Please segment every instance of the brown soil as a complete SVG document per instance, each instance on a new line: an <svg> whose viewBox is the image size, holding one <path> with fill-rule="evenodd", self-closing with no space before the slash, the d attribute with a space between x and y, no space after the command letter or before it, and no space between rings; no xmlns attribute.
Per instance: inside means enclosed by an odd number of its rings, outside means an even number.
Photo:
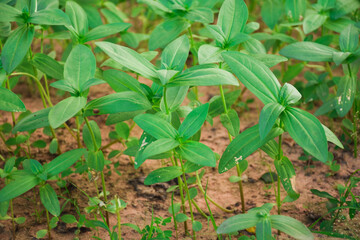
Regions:
<svg viewBox="0 0 360 240"><path fill-rule="evenodd" d="M285 154L293 162L296 172L296 190L302 195L296 202L283 204L282 214L296 218L308 226L326 212L324 200L313 195L309 190L314 188L337 196L336 185L345 183L352 172L359 168L359 157L356 159L352 157L351 153L343 150L335 150L333 145L329 144L337 162L341 165L341 170L327 177L330 170L327 166L319 162L310 163L313 167L307 167L308 163L297 159L302 154L302 150L289 136L285 135L283 147ZM171 199L171 193L166 193L169 183L146 186L142 182L150 172L164 164L168 164L166 160L147 160L139 170L135 170L129 158L125 155L111 159L112 163L119 161L120 165L117 169L122 173L121 177L113 171L111 176L106 175L107 189L110 193L110 199L117 195L127 203L127 207L121 212L122 218L122 223L132 223L138 225L141 229L150 223L153 209L155 216L169 217L168 209ZM260 179L261 175L270 170L275 171L272 160L259 150L248 158L249 167L245 174L247 179L244 183L245 200L247 209L260 206L265 203L269 202L276 203L272 187L263 183ZM241 207L238 186L228 180L231 175L236 175L235 169L219 175L216 168L205 168L206 173L202 181L204 188L208 182L208 194L222 206L233 210L237 214L241 212ZM40 209L40 202L37 207L29 200L34 197L31 191L14 200L14 217L26 217L26 223L17 226L16 233L17 239L35 239L36 232L41 229L46 229L46 217L42 211L41 223L37 223L33 215L35 208ZM201 142L209 146L215 152L221 155L229 143L227 132L216 117L213 126L206 123L202 132ZM241 131L258 123L258 118L262 105L256 101L250 105L250 110L240 114ZM336 223L336 227L340 232L360 238L360 218L359 213L353 220L345 219ZM26 84L21 83L14 91L23 95L23 100L27 108L32 111L43 109L40 98L31 97ZM52 232L53 239L63 240L75 238L76 225L61 223ZM95 187L93 182L89 182L86 174L81 176L73 174L68 179L92 197L96 195ZM195 218L203 223L203 229L198 235L198 239L217 239L211 224L195 210ZM63 130L58 131L61 142L62 151L66 151L76 148L76 142ZM92 117L99 124L102 131L103 145L109 142L108 134L114 127L105 126L106 116ZM87 205L87 198L75 187L69 187L72 198L77 199L79 207L82 212ZM33 156L42 163L51 161L55 156L48 153L48 149L38 150L34 149ZM12 239L10 221L0 221L0 239ZM212 209L217 225L234 214L223 212L211 204ZM108 94L113 90L101 85L93 88L90 95L92 99ZM214 87L201 87L200 92L205 95L201 97L203 102L208 101L212 95L218 95L218 89ZM123 227L123 239L141 239L140 235L128 227ZM83 227L77 238L82 239L90 239L97 233L91 229ZM202 210L208 214L205 202L200 192L195 200ZM50 138L43 135L41 130L37 130L32 136L32 142L43 138L49 142ZM74 207L68 204L61 214L76 214ZM183 224L179 224L178 239L191 239L184 236ZM6 157L10 155L1 141L0 146L0 154ZM130 136L140 137L141 129L135 127ZM10 115L6 113L1 113L4 114L0 123L10 122ZM106 150L106 154L115 149L124 149L119 143ZM98 236L103 239L110 239L105 231L99 230ZM110 215L110 222L113 227L116 223L116 215ZM176 236L172 223L164 227L174 231L174 236ZM354 189L354 194L360 195L360 187ZM338 127L334 129L337 135L341 134L341 129ZM54 183L53 185L60 196L61 191ZM332 238L317 236L316 239L330 239ZM245 98L252 97L251 93L246 92ZM175 201L180 202L179 196L175 195ZM281 239L290 239L283 235ZM250 235L246 231L241 234ZM286 196L284 191L281 196ZM65 200L60 200L62 205ZM87 218L93 217L87 214Z"/></svg>

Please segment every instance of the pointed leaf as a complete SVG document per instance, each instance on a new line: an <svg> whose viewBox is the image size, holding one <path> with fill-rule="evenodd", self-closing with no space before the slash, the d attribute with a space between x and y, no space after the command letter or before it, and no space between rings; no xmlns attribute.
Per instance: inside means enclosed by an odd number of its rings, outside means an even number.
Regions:
<svg viewBox="0 0 360 240"><path fill-rule="evenodd" d="M293 218L287 216L279 215L272 215L270 217L272 228L278 229L279 230L295 238L295 239L304 240L312 240L315 238L314 237L308 228L305 226L299 221Z"/></svg>
<svg viewBox="0 0 360 240"><path fill-rule="evenodd" d="M187 116L181 125L178 130L181 138L182 137L185 141L191 137L197 132L200 130L207 116L209 105L208 103L205 104L200 106L191 111Z"/></svg>
<svg viewBox="0 0 360 240"><path fill-rule="evenodd" d="M201 143L193 141L188 141L180 146L178 152L182 157L182 158L187 160L193 163L203 166L215 167L216 165L216 161L215 156L212 150L207 146Z"/></svg>
<svg viewBox="0 0 360 240"><path fill-rule="evenodd" d="M40 183L40 179L35 176L35 175L27 173L25 170L16 180L11 182L5 186L5 187L0 190L0 202L4 202L15 198L19 196L28 191Z"/></svg>
<svg viewBox="0 0 360 240"><path fill-rule="evenodd" d="M67 26L71 24L69 17L62 11L59 9L46 9L44 10L38 11L31 15L31 16L28 21L34 24L45 25L62 25Z"/></svg>
<svg viewBox="0 0 360 240"><path fill-rule="evenodd" d="M24 103L21 100L16 94L6 88L0 87L0 97L1 95L0 102L0 110L11 112L25 112L26 110Z"/></svg>
<svg viewBox="0 0 360 240"><path fill-rule="evenodd" d="M40 195L40 199L45 208L53 215L55 216L59 216L60 214L60 206L58 198L55 191L54 190L49 184L47 184L41 187L40 187L39 191Z"/></svg>
<svg viewBox="0 0 360 240"><path fill-rule="evenodd" d="M259 126L260 138L263 139L267 136L273 127L276 121L280 115L285 109L285 107L278 103L270 103L265 105L261 112L259 122Z"/></svg>
<svg viewBox="0 0 360 240"><path fill-rule="evenodd" d="M120 23L112 23L98 26L91 30L85 35L85 39L84 42L86 42L99 39L102 38L124 31L130 27L132 25L128 23L118 22Z"/></svg>
<svg viewBox="0 0 360 240"><path fill-rule="evenodd" d="M176 166L170 166L172 167L168 167L160 168L150 173L146 178L144 182L145 185L151 185L157 183L166 182L178 177L182 175L182 171L180 167Z"/></svg>
<svg viewBox="0 0 360 240"><path fill-rule="evenodd" d="M77 161L81 158L81 156L87 151L84 149L75 149L64 153L57 157L49 163L43 166L45 170L48 174L48 178L50 178L64 171L70 167Z"/></svg>
<svg viewBox="0 0 360 240"><path fill-rule="evenodd" d="M190 45L188 37L184 35L171 42L163 51L161 57L161 68L164 69L182 71L183 69L189 54L190 49Z"/></svg>
<svg viewBox="0 0 360 240"><path fill-rule="evenodd" d="M143 115L139 115L134 118L135 123L146 132L157 139L166 138L170 138L174 139L178 136L178 132L177 131L170 123L158 116L150 114L141 114Z"/></svg>
<svg viewBox="0 0 360 240"><path fill-rule="evenodd" d="M64 100L63 100L56 105L50 110L49 115L49 120L50 126L54 127L52 128L57 128L68 120L76 115L79 111L85 107L86 103L86 98L82 97L70 97Z"/></svg>

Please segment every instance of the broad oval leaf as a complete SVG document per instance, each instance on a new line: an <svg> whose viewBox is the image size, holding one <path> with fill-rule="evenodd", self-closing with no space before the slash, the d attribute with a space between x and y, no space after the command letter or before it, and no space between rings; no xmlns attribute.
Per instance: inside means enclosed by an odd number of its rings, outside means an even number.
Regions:
<svg viewBox="0 0 360 240"><path fill-rule="evenodd" d="M289 45L280 50L280 54L286 57L295 59L303 61L324 62L332 62L333 60L333 54L334 52L338 52L338 50L332 48L318 43L312 42L298 42Z"/></svg>
<svg viewBox="0 0 360 240"><path fill-rule="evenodd" d="M86 106L85 110L99 110L99 114L112 114L122 112L131 112L143 110L143 111L148 110L152 108L152 106L148 100L144 95L134 92L127 91L125 92L121 92L108 95L94 100L89 102Z"/></svg>
<svg viewBox="0 0 360 240"><path fill-rule="evenodd" d="M313 240L314 238L310 230L299 221L293 218L287 216L281 215L272 215L270 217L272 228L278 229L279 230L295 238L295 239L304 240Z"/></svg>
<svg viewBox="0 0 360 240"><path fill-rule="evenodd" d="M230 67L235 74L244 85L252 92L265 104L273 102L277 102L278 97L280 90L280 83L270 69L261 62L255 60L249 56L241 53L235 52L226 52L221 54L226 62Z"/></svg>
<svg viewBox="0 0 360 240"><path fill-rule="evenodd" d="M15 126L12 131L14 134L18 132L29 131L49 126L49 118L48 116L51 109L52 108L47 108L36 112L32 113L19 121Z"/></svg>
<svg viewBox="0 0 360 240"><path fill-rule="evenodd" d="M177 131L170 123L158 116L150 114L141 114L143 115L139 115L134 118L135 123L146 132L152 136L157 139L166 138L170 138L174 139L178 136L178 132Z"/></svg>
<svg viewBox="0 0 360 240"><path fill-rule="evenodd" d="M238 80L230 73L224 70L216 68L191 68L176 76L169 82L167 86L171 87L176 86L204 86L225 85L230 85L239 86Z"/></svg>
<svg viewBox="0 0 360 240"><path fill-rule="evenodd" d="M22 20L21 19L22 12L16 8L4 3L3 4L3 0L0 4L0 11L1 13L0 18L0 22L10 22Z"/></svg>
<svg viewBox="0 0 360 240"><path fill-rule="evenodd" d="M95 171L99 172L103 171L105 164L105 160L103 152L100 150L90 150L88 153L86 161L89 168Z"/></svg>
<svg viewBox="0 0 360 240"><path fill-rule="evenodd" d="M216 159L214 154L212 150L207 146L201 143L193 141L188 141L183 144L179 147L178 152L182 157L182 158L187 160L193 163L203 166L215 167L216 165Z"/></svg>
<svg viewBox="0 0 360 240"><path fill-rule="evenodd" d="M81 36L85 36L85 35L88 31L88 26L89 26L88 22L88 18L86 13L82 7L77 3L74 1L66 1L65 10L65 11L69 18L72 24L72 26L75 30L78 35Z"/></svg>
<svg viewBox="0 0 360 240"><path fill-rule="evenodd" d="M35 54L31 62L36 68L47 75L59 80L65 78L63 77L64 67L54 59L47 55L40 53L36 53L38 54Z"/></svg>
<svg viewBox="0 0 360 240"><path fill-rule="evenodd" d="M259 123L260 138L263 139L267 136L273 127L276 121L280 115L285 109L285 107L278 103L270 103L265 105L260 114Z"/></svg>
<svg viewBox="0 0 360 240"><path fill-rule="evenodd" d="M111 58L122 65L131 70L147 78L155 81L158 77L156 72L156 68L144 57L135 51L129 48L107 42L98 42L95 44Z"/></svg>
<svg viewBox="0 0 360 240"><path fill-rule="evenodd" d="M285 83L282 87L279 94L279 100L281 104L285 106L294 104L298 102L301 98L302 96L298 90L292 85L288 83Z"/></svg>
<svg viewBox="0 0 360 240"><path fill-rule="evenodd" d="M25 112L26 110L24 103L21 100L16 94L6 88L0 87L0 97L1 95L0 102L0 110L11 112Z"/></svg>
<svg viewBox="0 0 360 240"><path fill-rule="evenodd" d="M183 69L189 54L190 49L190 45L188 37L184 35L171 42L163 51L161 57L161 68L164 69L182 71Z"/></svg>
<svg viewBox="0 0 360 240"><path fill-rule="evenodd" d="M49 122L51 127L56 128L60 126L68 120L76 115L79 111L85 107L86 103L86 98L82 97L70 97L60 102L51 109L49 113Z"/></svg>
<svg viewBox="0 0 360 240"><path fill-rule="evenodd" d="M281 116L281 120L284 122L285 129L290 135L304 150L324 163L326 163L328 158L328 146L326 138L325 132L319 120L311 114L303 110L296 108L288 107Z"/></svg>
<svg viewBox="0 0 360 240"><path fill-rule="evenodd" d="M136 157L135 164L136 166L140 166L146 159L149 159L153 156L159 155L159 154L167 152L177 147L180 143L176 140L169 138L162 138L153 142L148 145L147 146L139 157Z"/></svg>
<svg viewBox="0 0 360 240"><path fill-rule="evenodd" d="M175 19L167 20L160 24L156 26L156 27L153 31L150 36L149 43L149 50L154 50L158 48L163 48L176 38L178 35L189 27L190 27L190 23L184 19L180 19L176 18Z"/></svg>
<svg viewBox="0 0 360 240"><path fill-rule="evenodd" d="M261 140L259 131L259 127L260 126L256 125L247 129L238 135L228 146L224 152L220 160L218 169L219 173L223 173L229 170L237 164L242 161L254 152L259 148L269 141L283 133L282 129L278 128L273 128L270 132L265 138Z"/></svg>
<svg viewBox="0 0 360 240"><path fill-rule="evenodd" d="M1 59L3 67L8 74L12 73L16 68L22 61L26 55L31 45L32 41L34 37L34 27L27 27L27 25L22 25L15 30L11 33L2 49L1 55Z"/></svg>
<svg viewBox="0 0 360 240"><path fill-rule="evenodd" d="M290 160L286 157L282 157L282 159L280 160L275 160L274 163L277 172L282 184L288 195L288 196L285 197L284 201L289 202L295 201L299 198L300 194L296 192L295 188L296 187L292 185L296 183L294 182L295 178L295 171L293 166Z"/></svg>
<svg viewBox="0 0 360 240"><path fill-rule="evenodd" d="M112 69L103 72L103 78L110 86L115 92L133 91L144 95L144 93L138 80L127 74L127 73Z"/></svg>
<svg viewBox="0 0 360 240"><path fill-rule="evenodd" d="M209 107L209 106L208 102L198 107L193 110L188 114L183 122L180 126L178 130L181 138L182 137L185 141L191 137L197 132L201 129L201 127L206 119Z"/></svg>
<svg viewBox="0 0 360 240"><path fill-rule="evenodd" d="M235 232L249 228L254 227L261 219L257 216L257 212L252 212L250 213L242 214L231 217L225 220L218 228L216 232L219 234L226 234Z"/></svg>
<svg viewBox="0 0 360 240"><path fill-rule="evenodd" d="M182 175L183 173L180 167L176 166L172 166L168 167L160 168L150 173L146 178L144 182L145 185L151 185L157 183L166 182L178 177Z"/></svg>
<svg viewBox="0 0 360 240"><path fill-rule="evenodd" d="M40 195L40 199L45 208L53 215L55 216L59 216L60 214L60 204L57 196L55 190L48 184L43 185L45 186L40 187L39 191Z"/></svg>
<svg viewBox="0 0 360 240"><path fill-rule="evenodd" d="M265 0L261 7L261 15L263 20L270 29L274 29L275 26L278 22L283 13L283 1L281 0Z"/></svg>
<svg viewBox="0 0 360 240"><path fill-rule="evenodd" d="M82 155L86 152L86 149L75 149L64 153L57 157L49 163L45 165L44 166L45 170L47 173L49 178L58 174L66 170L78 160L80 159Z"/></svg>
<svg viewBox="0 0 360 240"><path fill-rule="evenodd" d="M245 26L248 19L248 10L246 5L243 0L225 0L220 9L217 25L220 26L226 37L226 41L232 40L239 32L242 32Z"/></svg>
<svg viewBox="0 0 360 240"><path fill-rule="evenodd" d="M340 48L343 52L354 52L358 46L359 40L359 32L358 28L355 27L354 24L349 24L348 27L347 27L341 32L339 40Z"/></svg>
<svg viewBox="0 0 360 240"><path fill-rule="evenodd" d="M306 0L286 0L285 5L285 9L287 14L290 19L294 22L300 21L303 16L305 15L306 7Z"/></svg>
<svg viewBox="0 0 360 240"><path fill-rule="evenodd" d="M101 131L98 125L95 121L89 121L89 124L94 135L95 139L95 146L92 138L90 130L87 124L84 125L83 130L83 139L87 148L90 150L95 151L99 149L100 149L102 140L101 137Z"/></svg>
<svg viewBox="0 0 360 240"><path fill-rule="evenodd" d="M220 115L220 120L222 124L232 136L236 137L239 133L240 129L240 122L238 114L234 109L230 109L227 113L224 113Z"/></svg>
<svg viewBox="0 0 360 240"><path fill-rule="evenodd" d="M3 188L0 191L0 202L4 202L12 199L26 192L34 187L39 184L41 180L34 175L32 174L27 173L26 171L21 171L21 176L17 177L15 181L13 181L8 184Z"/></svg>
<svg viewBox="0 0 360 240"><path fill-rule="evenodd" d="M71 24L69 17L62 11L59 9L47 9L39 11L38 11L31 15L28 21L35 24L44 25L62 25L67 26Z"/></svg>
<svg viewBox="0 0 360 240"><path fill-rule="evenodd" d="M350 77L349 75L345 75L345 76L341 78L339 83L338 85L336 101L335 109L340 117L344 117L351 109L353 105L356 93L357 86L357 82L356 77Z"/></svg>
<svg viewBox="0 0 360 240"><path fill-rule="evenodd" d="M112 23L98 26L91 30L85 35L84 42L86 42L99 39L102 38L118 33L127 29L131 26L131 24L122 22L117 22L119 23Z"/></svg>
<svg viewBox="0 0 360 240"><path fill-rule="evenodd" d="M65 80L69 82L75 90L81 91L81 87L88 79L94 78L96 69L96 61L95 57L92 52L89 48L83 45L78 45L73 48L69 56L66 61L64 69L64 76Z"/></svg>
<svg viewBox="0 0 360 240"><path fill-rule="evenodd" d="M311 14L310 14L305 17L303 25L305 35L306 34L307 34L313 31L314 31L323 25L326 21L328 17L324 14L320 14L316 12L315 12Z"/></svg>

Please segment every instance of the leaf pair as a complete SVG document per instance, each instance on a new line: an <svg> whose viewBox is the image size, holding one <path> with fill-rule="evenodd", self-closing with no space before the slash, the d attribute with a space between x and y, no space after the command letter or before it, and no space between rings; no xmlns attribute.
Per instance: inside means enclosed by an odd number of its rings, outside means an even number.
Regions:
<svg viewBox="0 0 360 240"><path fill-rule="evenodd" d="M189 140L191 137L199 131L206 118L208 112L209 104L204 104L190 112L177 130L168 122L157 115L145 114L135 117L134 120L149 136L151 140L147 142L147 137L140 139L140 148L135 160L135 168L138 168L145 160L155 156L175 149L183 158L195 164L203 166L210 166L214 167L216 163L215 157L210 148L203 144L195 141ZM151 139L152 136L155 139Z"/></svg>
<svg viewBox="0 0 360 240"><path fill-rule="evenodd" d="M310 240L315 239L310 231L310 230L299 221L293 218L287 216L277 215L270 215L270 211L274 204L265 204L261 207L251 209L248 213L234 216L229 218L222 223L217 230L217 234L227 234L250 228L256 226L256 236L258 240L272 239L272 228L276 229L289 235L296 239L305 240Z"/></svg>
<svg viewBox="0 0 360 240"><path fill-rule="evenodd" d="M166 47L162 55L162 61L161 70L159 70L153 65L142 55L131 49L111 43L103 42L97 43L95 44L113 59L125 67L153 81L157 84L161 86L175 87L182 86L200 86L223 85L238 85L238 81L232 75L225 71L220 69L210 67L206 65L202 65L193 67L181 72L188 56L189 43L186 36L182 36Z"/></svg>

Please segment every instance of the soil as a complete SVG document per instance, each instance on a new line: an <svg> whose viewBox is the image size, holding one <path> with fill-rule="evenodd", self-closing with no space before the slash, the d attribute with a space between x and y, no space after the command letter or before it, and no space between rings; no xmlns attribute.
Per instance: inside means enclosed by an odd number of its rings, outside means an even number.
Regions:
<svg viewBox="0 0 360 240"><path fill-rule="evenodd" d="M283 153L293 162L297 174L295 183L296 189L301 195L297 201L284 204L282 210L283 214L297 219L309 226L321 216L326 213L325 201L311 193L309 189L317 189L337 196L336 184L345 184L349 177L359 166L360 157L355 159L349 151L334 149L334 144L329 144L330 149L341 168L338 172L332 173L327 166L319 162L309 162L297 160L304 152L288 135L284 135ZM119 162L117 169L121 172L121 177L113 171L111 175L105 174L107 189L110 193L110 199L117 195L127 203L127 207L121 211L121 222L136 224L142 229L151 222L152 210L155 217L170 217L168 210L171 200L171 193L167 193L166 189L171 186L171 182L149 186L143 184L144 179L150 172L163 165L168 165L168 160L147 160L139 169L135 170L128 156L122 155L111 159L112 163ZM229 177L236 174L235 168L223 174L219 174L216 168L205 168L206 172L202 181L204 189L208 183L207 193L218 203L228 209L233 209L235 213L225 213L220 210L210 203L217 225L232 215L241 213L241 206L238 185L229 181ZM276 203L272 186L261 181L260 177L270 169L275 172L273 161L264 153L259 151L248 157L249 166L245 173L244 188L246 209L257 207L269 202ZM42 210L41 223L37 223L34 215L35 209L42 209L40 203L35 206L31 200L34 194L30 191L21 197L14 199L14 217L26 217L26 222L16 226L16 239L36 239L36 232L41 229L46 229L46 216ZM221 155L229 143L227 132L222 126L219 117L215 117L213 127L207 122L203 128L200 141L208 146L215 152ZM76 225L60 222L56 228L51 231L53 239L61 240L78 238L83 239L91 239L96 234L102 239L109 239L108 234L100 228L98 233L91 229L82 227L79 235L75 236ZM346 218L335 223L335 229L340 232L360 239L360 214L356 215L354 219L350 220L345 212ZM33 112L42 109L42 104L40 98L30 94L26 83L21 82L13 91L21 94L26 107ZM262 105L257 100L249 105L250 109L240 114L241 131L256 124ZM77 175L73 174L67 178L90 196L96 196L95 183L89 181L87 175ZM195 209L195 219L202 222L204 229L197 234L198 239L217 239L212 225L200 214ZM60 129L58 133L63 153L77 147L76 141L65 131ZM105 126L106 115L91 118L98 123L102 132L103 146L110 142L108 135L114 126ZM68 185L72 198L77 199L80 210L84 213L84 208L88 206L86 197L75 187ZM51 161L55 156L48 153L48 149L33 149L33 156L42 163ZM0 221L0 239L12 239L11 221ZM203 94L200 99L205 102L218 93L218 87L200 87L199 92ZM93 88L89 96L93 99L113 92L109 87L101 85ZM173 231L174 239L191 239L184 235L183 224L179 224L177 233L175 233L172 222L162 229L168 229ZM140 239L141 235L125 225L122 229L124 239ZM31 141L45 139L49 144L50 138L44 135L41 130L37 130L32 136ZM195 200L203 211L208 214L207 208L200 191ZM61 214L73 214L77 216L74 207L68 203ZM105 151L106 155L115 149L124 150L123 145L116 144ZM11 122L11 115L2 112L3 116L0 123ZM0 142L0 154L5 157L9 156L4 144ZM334 122L333 131L339 136L341 132L338 122ZM139 137L142 131L136 126L130 136ZM111 227L116 225L116 215L110 214ZM316 235L316 239L333 239L325 236ZM360 195L360 187L353 190L355 195ZM246 91L245 98L255 98L250 93ZM62 191L53 183L54 187L60 196ZM179 197L176 193L174 202L181 202ZM63 97L54 97L54 102L60 101ZM74 122L69 120L70 127L75 127ZM330 120L323 118L325 125ZM281 239L290 239L282 234ZM240 234L252 235L244 231ZM272 213L276 215L275 206ZM60 198L61 205L64 200ZM1 182L1 188L5 184ZM286 192L282 192L283 198ZM87 218L93 218L87 214Z"/></svg>

